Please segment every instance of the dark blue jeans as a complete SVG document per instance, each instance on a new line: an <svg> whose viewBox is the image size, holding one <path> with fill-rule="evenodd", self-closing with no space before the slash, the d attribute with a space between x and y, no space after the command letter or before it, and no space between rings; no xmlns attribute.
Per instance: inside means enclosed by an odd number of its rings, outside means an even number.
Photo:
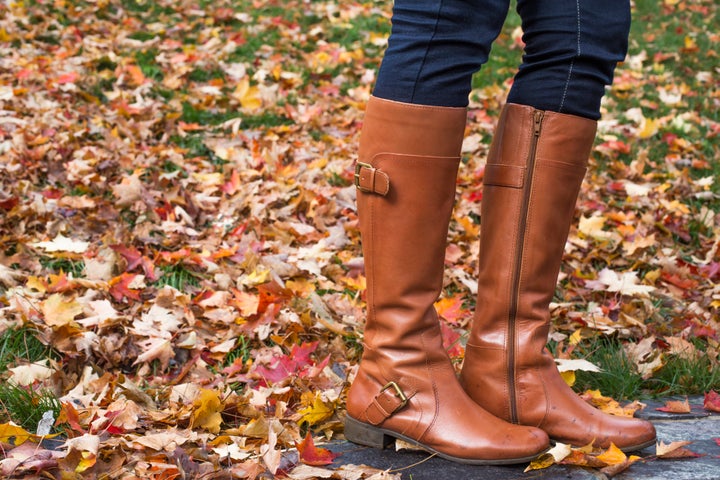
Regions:
<svg viewBox="0 0 720 480"><path fill-rule="evenodd" d="M525 51L508 98L508 102L595 119L600 118L600 102L607 85L611 84L616 63L624 59L627 52L630 21L630 0L517 0L517 10L521 18ZM442 106L462 107L468 104L472 76L488 59L492 43L499 34L509 8L509 0L395 0L392 31L374 90L374 96L409 103Z"/></svg>

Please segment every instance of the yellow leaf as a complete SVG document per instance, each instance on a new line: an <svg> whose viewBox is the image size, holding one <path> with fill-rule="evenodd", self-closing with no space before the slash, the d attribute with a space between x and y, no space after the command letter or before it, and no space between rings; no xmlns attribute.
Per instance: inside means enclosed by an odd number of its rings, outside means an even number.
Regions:
<svg viewBox="0 0 720 480"><path fill-rule="evenodd" d="M560 372L561 376L565 382L568 386L573 386L576 380L576 376L574 371L563 371L565 372Z"/></svg>
<svg viewBox="0 0 720 480"><path fill-rule="evenodd" d="M569 338L569 344L572 345L577 345L582 339L582 332L579 328L573 332Z"/></svg>
<svg viewBox="0 0 720 480"><path fill-rule="evenodd" d="M649 138L655 135L658 131L660 121L647 118L645 118L642 123L640 129L637 134L638 138L645 139Z"/></svg>
<svg viewBox="0 0 720 480"><path fill-rule="evenodd" d="M0 442L6 443L10 443L10 439L14 437L14 445L20 445L28 440L35 440L37 437L19 426L9 423L0 424Z"/></svg>
<svg viewBox="0 0 720 480"><path fill-rule="evenodd" d="M562 461L572 453L572 446L558 442L555 446L545 453L541 455L531 462L529 466L525 470L525 472L532 470L534 470L546 468L556 463L560 463Z"/></svg>
<svg viewBox="0 0 720 480"><path fill-rule="evenodd" d="M547 453L542 455L536 459L530 462L524 471L524 473L529 471L543 469L547 468L555 464L555 460L553 456Z"/></svg>
<svg viewBox="0 0 720 480"><path fill-rule="evenodd" d="M262 105L262 101L259 95L259 89L255 86L251 86L248 77L244 77L238 84L232 96L239 101L242 107L252 110L260 108Z"/></svg>
<svg viewBox="0 0 720 480"><path fill-rule="evenodd" d="M76 467L75 470L76 473L81 473L94 466L97 459L95 454L91 452L87 451L83 451L81 454L81 458Z"/></svg>
<svg viewBox="0 0 720 480"><path fill-rule="evenodd" d="M309 405L305 408L299 411L302 417L298 424L306 423L309 425L314 425L332 416L334 412L334 408L332 404L326 404L319 395L315 395L312 405Z"/></svg>
<svg viewBox="0 0 720 480"><path fill-rule="evenodd" d="M35 290L41 293L45 293L47 290L47 285L44 280L35 276L31 276L27 278L26 286L28 289Z"/></svg>
<svg viewBox="0 0 720 480"><path fill-rule="evenodd" d="M469 217L461 217L458 221L465 231L466 235L471 238L477 237L479 233L479 225L474 224Z"/></svg>
<svg viewBox="0 0 720 480"><path fill-rule="evenodd" d="M606 451L596 457L607 465L614 465L623 463L627 460L627 456L617 447L612 443Z"/></svg>
<svg viewBox="0 0 720 480"><path fill-rule="evenodd" d="M53 294L44 301L42 305L42 309L45 324L52 327L58 327L70 324L76 316L84 312L82 305L74 300L66 299L62 294Z"/></svg>
<svg viewBox="0 0 720 480"><path fill-rule="evenodd" d="M208 389L202 389L200 395L193 403L194 410L191 417L191 428L200 427L212 433L219 433L222 420L221 414L224 407L221 400L215 391Z"/></svg>

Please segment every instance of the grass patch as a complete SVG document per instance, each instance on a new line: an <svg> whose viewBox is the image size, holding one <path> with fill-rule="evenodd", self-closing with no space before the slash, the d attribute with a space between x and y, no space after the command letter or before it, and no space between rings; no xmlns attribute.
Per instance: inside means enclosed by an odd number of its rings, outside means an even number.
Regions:
<svg viewBox="0 0 720 480"><path fill-rule="evenodd" d="M5 422L12 421L26 430L33 432L37 432L37 427L45 412L49 411L53 411L53 418L57 418L61 408L61 404L59 400L53 393L46 389L36 390L24 387L8 382L4 382L0 384L0 417Z"/></svg>
<svg viewBox="0 0 720 480"><path fill-rule="evenodd" d="M74 278L79 278L84 276L85 263L81 260L73 260L66 258L57 258L44 256L40 258L40 264L44 269L54 273L58 273L63 272L69 275L71 274Z"/></svg>
<svg viewBox="0 0 720 480"><path fill-rule="evenodd" d="M4 371L11 365L15 364L18 360L22 360L30 362L35 362L50 358L58 359L59 355L51 348L40 341L35 330L26 327L22 327L17 329L10 329L5 331L0 337L0 371Z"/></svg>
<svg viewBox="0 0 720 480"><path fill-rule="evenodd" d="M710 359L707 354L702 353L696 358L690 358L683 356L673 355L669 357L666 363L647 383L660 395L686 395L707 393L711 390L720 390L720 369L717 364Z"/></svg>
<svg viewBox="0 0 720 480"><path fill-rule="evenodd" d="M200 276L196 273L192 271L182 264L175 264L171 265L164 265L159 267L162 273L161 277L153 284L157 287L170 286L180 291L185 291L186 288L191 287L198 287L200 284Z"/></svg>
<svg viewBox="0 0 720 480"><path fill-rule="evenodd" d="M581 345L577 351L577 356L585 359L601 368L603 372L594 372L576 371L575 391L582 392L589 389L601 391L605 395L620 399L636 399L643 393L643 379L638 373L633 363L627 356L620 341L606 337L600 337Z"/></svg>
<svg viewBox="0 0 720 480"><path fill-rule="evenodd" d="M145 77L154 81L159 82L163 80L164 76L162 69L157 63L155 59L158 54L158 49L148 49L146 50L141 50L136 52L134 56L138 66Z"/></svg>

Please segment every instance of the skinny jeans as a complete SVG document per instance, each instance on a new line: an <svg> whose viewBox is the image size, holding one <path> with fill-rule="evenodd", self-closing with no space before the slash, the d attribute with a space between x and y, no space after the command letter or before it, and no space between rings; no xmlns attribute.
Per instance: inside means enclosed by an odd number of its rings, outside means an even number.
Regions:
<svg viewBox="0 0 720 480"><path fill-rule="evenodd" d="M600 118L600 103L607 85L611 84L617 62L624 60L627 50L631 16L629 0L517 0L517 11L521 19L525 46L522 62L515 76L507 101L541 109L596 119ZM376 97L408 103L453 107L467 106L473 74L487 62L492 44L499 34L508 12L510 0L395 0L392 19L392 30L373 93Z"/></svg>

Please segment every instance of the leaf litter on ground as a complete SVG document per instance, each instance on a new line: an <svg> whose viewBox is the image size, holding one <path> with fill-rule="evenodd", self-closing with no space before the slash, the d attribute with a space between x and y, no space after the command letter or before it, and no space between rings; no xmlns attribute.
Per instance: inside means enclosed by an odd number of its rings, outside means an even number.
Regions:
<svg viewBox="0 0 720 480"><path fill-rule="evenodd" d="M2 377L33 393L49 388L61 406L48 437L20 427L7 409L0 414L1 471L8 479L43 472L52 477L253 478L279 472L293 478L398 478L395 474L361 466L312 465L332 458L313 442L341 438L345 395L361 353L365 284L351 171L362 115L389 32L389 5L326 1L212 2L109 0L98 2L5 2L0 12L0 331L28 329L54 353L49 362L15 358ZM644 382L652 382L671 358L686 354L687 346L717 369L720 256L717 138L720 126L711 113L718 89L710 63L718 37L706 23L718 9L712 1L678 1L635 5L636 24L663 28L635 28L630 53L607 96L589 173L578 202L578 226L571 230L553 312L553 339L567 379L592 365L572 363L579 344L598 335L619 338ZM446 347L458 365L464 354L462 335L472 316L482 179L489 139L514 67L499 66L479 73L473 92L447 254L444 296L438 301ZM570 449L578 465L625 468L633 461L611 453ZM514 66L521 47L519 27L511 22L497 41L498 60ZM605 410L629 415L638 408L589 391L586 399ZM705 409L716 411L718 383L705 391ZM689 30L672 42L658 32ZM52 448L49 437L58 434L63 448Z"/></svg>

